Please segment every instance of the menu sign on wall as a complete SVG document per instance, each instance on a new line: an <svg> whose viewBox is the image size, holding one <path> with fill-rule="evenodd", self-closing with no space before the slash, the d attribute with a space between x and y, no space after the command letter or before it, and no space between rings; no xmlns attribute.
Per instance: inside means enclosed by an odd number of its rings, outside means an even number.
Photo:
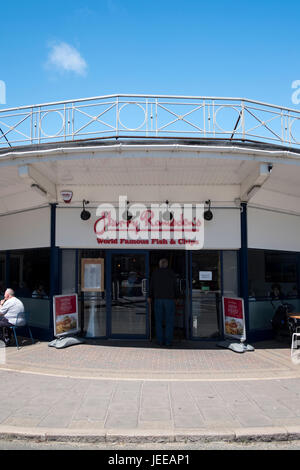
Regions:
<svg viewBox="0 0 300 470"><path fill-rule="evenodd" d="M199 280L202 281L211 281L212 279L212 271L199 271Z"/></svg>
<svg viewBox="0 0 300 470"><path fill-rule="evenodd" d="M244 303L242 298L228 297L222 297L223 307L224 335L227 337L239 339L245 339L245 326L244 307Z"/></svg>
<svg viewBox="0 0 300 470"><path fill-rule="evenodd" d="M69 295L60 295L54 296L53 301L54 328L54 336L61 336L76 332L79 330L78 315L78 303L77 294L71 294Z"/></svg>
<svg viewBox="0 0 300 470"><path fill-rule="evenodd" d="M82 258L81 273L81 291L86 292L104 292L104 258Z"/></svg>

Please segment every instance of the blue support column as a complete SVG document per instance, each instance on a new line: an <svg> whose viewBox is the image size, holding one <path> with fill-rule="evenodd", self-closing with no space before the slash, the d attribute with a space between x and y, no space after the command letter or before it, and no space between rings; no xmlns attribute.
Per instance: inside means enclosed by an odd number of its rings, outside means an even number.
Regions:
<svg viewBox="0 0 300 470"><path fill-rule="evenodd" d="M242 201L241 206L241 239L240 262L240 294L244 301L245 316L246 332L246 336L248 339L249 329L249 318L248 281L248 248L247 225L247 203Z"/></svg>
<svg viewBox="0 0 300 470"><path fill-rule="evenodd" d="M218 321L219 333L220 337L224 339L224 334L223 313L223 308L222 299L224 295L224 268L223 255L223 251L222 249L219 253L220 259L220 278L221 286L220 284L221 292L221 296L219 300L218 307L219 305L218 314Z"/></svg>
<svg viewBox="0 0 300 470"><path fill-rule="evenodd" d="M49 321L50 336L53 337L54 330L53 313L53 296L59 293L59 249L56 245L56 209L57 203L52 203L54 204L50 204L50 249L50 303L50 323Z"/></svg>

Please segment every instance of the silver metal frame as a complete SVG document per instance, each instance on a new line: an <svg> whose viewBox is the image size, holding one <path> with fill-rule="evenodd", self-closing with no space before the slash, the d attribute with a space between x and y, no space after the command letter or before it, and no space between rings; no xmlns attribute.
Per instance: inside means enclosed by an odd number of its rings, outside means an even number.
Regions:
<svg viewBox="0 0 300 470"><path fill-rule="evenodd" d="M209 138L235 140L252 140L288 146L300 146L300 111L257 101L239 98L205 97L157 95L135 95L121 94L95 97L83 99L63 101L0 110L0 148L3 147L89 139L124 137L156 138L171 137Z"/></svg>

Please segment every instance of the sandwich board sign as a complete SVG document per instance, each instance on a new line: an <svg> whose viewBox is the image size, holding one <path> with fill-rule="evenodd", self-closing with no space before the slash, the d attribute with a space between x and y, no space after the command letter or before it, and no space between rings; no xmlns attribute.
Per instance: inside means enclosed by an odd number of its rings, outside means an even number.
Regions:
<svg viewBox="0 0 300 470"><path fill-rule="evenodd" d="M243 298L233 297L227 297L223 296L222 299L223 320L225 341L220 342L217 344L218 346L230 349L235 352L242 353L246 351L254 351L254 349L251 345L245 344L246 338L245 318L244 309L244 302Z"/></svg>
<svg viewBox="0 0 300 470"><path fill-rule="evenodd" d="M78 301L77 294L66 294L64 295L58 295L54 296L53 301L54 330L54 336L64 336L70 334L76 333L79 329L78 308Z"/></svg>
<svg viewBox="0 0 300 470"><path fill-rule="evenodd" d="M227 297L222 297L223 310L223 314L224 332L225 337L237 339L242 340L246 340L245 327L244 304L243 298Z"/></svg>

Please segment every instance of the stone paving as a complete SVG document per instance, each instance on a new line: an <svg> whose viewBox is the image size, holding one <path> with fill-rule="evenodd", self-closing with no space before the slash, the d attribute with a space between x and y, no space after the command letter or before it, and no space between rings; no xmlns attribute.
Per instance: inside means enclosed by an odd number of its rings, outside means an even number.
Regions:
<svg viewBox="0 0 300 470"><path fill-rule="evenodd" d="M90 342L61 350L48 347L47 343L27 344L18 351L14 347L6 348L6 362L0 366L0 435L9 435L14 432L35 435L65 435L68 439L85 436L106 440L123 439L189 439L221 437L228 440L252 435L282 439L288 436L300 436L300 365L292 364L289 346L273 343L256 343L255 351L241 354L216 347L214 343L180 343L171 349L157 347L147 342Z"/></svg>
<svg viewBox="0 0 300 470"><path fill-rule="evenodd" d="M295 366L290 359L290 350L288 345L273 342L257 343L254 352L236 353L219 347L213 342L179 342L171 348L161 347L147 341L102 341L90 340L84 344L62 349L49 348L47 343L38 343L34 345L25 344L19 351L12 347L6 349L6 367L15 370L52 373L56 375L70 375L78 377L97 377L161 379L177 379L239 378L291 377L298 376L299 366Z"/></svg>

